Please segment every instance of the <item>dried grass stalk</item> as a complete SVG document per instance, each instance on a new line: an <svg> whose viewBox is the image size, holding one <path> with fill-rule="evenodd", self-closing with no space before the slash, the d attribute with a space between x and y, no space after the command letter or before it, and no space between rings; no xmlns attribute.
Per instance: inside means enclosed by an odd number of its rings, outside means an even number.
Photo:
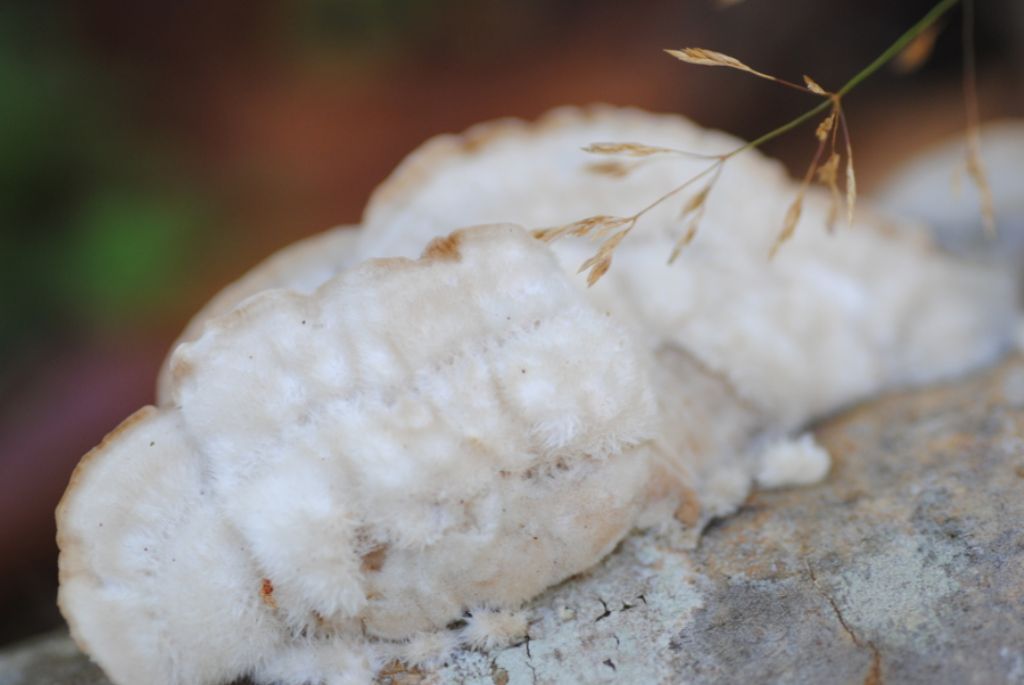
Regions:
<svg viewBox="0 0 1024 685"><path fill-rule="evenodd" d="M980 153L980 135L976 72L974 57L973 31L974 25L974 7L973 0L964 0L963 9L963 35L962 40L964 55L964 70L963 74L967 129L967 148L966 171L978 190L981 204L981 212L984 229L988 236L994 237L996 233L996 226L993 197Z"/></svg>
<svg viewBox="0 0 1024 685"><path fill-rule="evenodd" d="M968 174L978 189L981 205L981 212L984 231L991 237L996 235L996 227L993 195L980 154L980 136L976 126L968 134L966 169Z"/></svg>

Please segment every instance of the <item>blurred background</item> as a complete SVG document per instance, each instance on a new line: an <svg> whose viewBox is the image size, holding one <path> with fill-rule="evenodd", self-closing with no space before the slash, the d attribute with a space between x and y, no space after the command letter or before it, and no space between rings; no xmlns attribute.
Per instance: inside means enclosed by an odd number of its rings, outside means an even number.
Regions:
<svg viewBox="0 0 1024 685"><path fill-rule="evenodd" d="M189 316L214 292L263 257L289 242L338 224L357 223L369 193L409 151L428 137L500 116L535 117L555 105L601 101L685 114L700 123L750 138L774 128L813 104L807 97L738 73L681 64L663 54L662 47L702 46L732 55L759 69L795 81L806 72L827 88L837 88L932 7L933 0L753 0L725 3L708 0L248 0L145 2L126 0L36 1L0 5L0 645L58 625L53 511L76 461L133 410L151 400L160 359ZM960 14L955 10L943 24L930 59L912 75L884 69L845 100L862 187L869 191L898 160L962 129ZM1024 114L1024 4L1017 0L977 2L977 53L982 118L991 119ZM809 130L776 140L766 149L802 174L815 142Z"/></svg>

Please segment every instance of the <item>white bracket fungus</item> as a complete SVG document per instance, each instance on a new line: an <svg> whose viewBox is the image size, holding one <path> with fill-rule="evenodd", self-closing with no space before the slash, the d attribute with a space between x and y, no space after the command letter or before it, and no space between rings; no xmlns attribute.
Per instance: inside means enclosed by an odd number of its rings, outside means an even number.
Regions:
<svg viewBox="0 0 1024 685"><path fill-rule="evenodd" d="M689 160L653 161L620 180L588 174L578 149L597 140L632 140L714 154L736 147L734 140L673 117L609 108L559 110L533 125L508 120L431 141L405 161L371 199L361 231L331 231L269 261L217 297L189 326L161 374L158 406L140 410L80 462L59 510L60 604L77 641L118 683L197 684L226 682L243 675L284 685L368 682L384 660L434 664L458 644L488 648L522 637L527 625L521 606L542 590L600 561L632 527L685 522L695 536L708 518L735 510L755 480L768 487L816 481L827 473L828 456L808 438L789 438L810 419L886 388L941 378L989 361L1010 343L1017 319L1010 271L955 259L936 249L926 234L864 212L853 227L826 234L827 198L809 192L799 230L773 261L765 258L792 189L781 167L752 152L729 162L706 206L702 231L673 266L664 265L680 229L673 206L654 209L616 252L614 268L588 291L573 274L594 245L568 239L549 248L514 226L496 225L449 233L453 227L509 221L531 228L563 224L587 216L632 214L692 172Z"/></svg>
<svg viewBox="0 0 1024 685"><path fill-rule="evenodd" d="M471 612L466 641L489 646L515 635L523 620L504 615L552 584L594 565L628 532L650 495L657 413L644 362L624 327L591 306L543 245L517 227L497 226L462 231L431 244L423 258L370 261L328 282L310 295L270 290L209 321L199 339L179 346L170 362L172 404L140 410L81 462L60 508L61 606L78 641L118 683L217 683L247 674L296 682L331 682L338 659L367 673L375 663L371 640L401 640L439 629Z"/></svg>

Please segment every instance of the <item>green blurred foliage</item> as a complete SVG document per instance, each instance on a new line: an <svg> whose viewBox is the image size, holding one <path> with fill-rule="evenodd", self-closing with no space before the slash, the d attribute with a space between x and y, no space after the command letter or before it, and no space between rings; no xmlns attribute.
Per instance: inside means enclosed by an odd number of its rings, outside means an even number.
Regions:
<svg viewBox="0 0 1024 685"><path fill-rule="evenodd" d="M283 24L292 27L291 40L301 51L330 54L343 53L350 64L354 62L365 68L410 59L434 61L476 62L480 60L505 59L524 48L523 37L528 35L534 43L555 40L562 26L575 17L574 4L582 5L585 0L517 0L513 3L506 0L301 0L285 4L288 9Z"/></svg>
<svg viewBox="0 0 1024 685"><path fill-rule="evenodd" d="M344 3L333 0L308 0L294 5L294 10L299 16L299 21L294 24L306 42L313 43L326 42L343 45L350 48L354 46L384 50L397 48L406 37L429 24L433 15L440 10L444 11L448 2L431 2L424 0L350 0Z"/></svg>
<svg viewBox="0 0 1024 685"><path fill-rule="evenodd" d="M61 290L75 293L81 308L78 314L92 321L112 326L127 315L136 317L146 310L159 310L173 304L177 287L184 277L192 228L200 223L196 204L188 199L137 192L114 186L89 197L71 223L71 231L60 258L63 264Z"/></svg>
<svg viewBox="0 0 1024 685"><path fill-rule="evenodd" d="M0 8L0 281L0 355L7 361L46 338L73 337L87 331L155 319L184 274L190 245L207 220L206 201L196 187L181 187L164 148L154 155L154 143L133 123L126 97L76 45L59 9L27 4Z"/></svg>

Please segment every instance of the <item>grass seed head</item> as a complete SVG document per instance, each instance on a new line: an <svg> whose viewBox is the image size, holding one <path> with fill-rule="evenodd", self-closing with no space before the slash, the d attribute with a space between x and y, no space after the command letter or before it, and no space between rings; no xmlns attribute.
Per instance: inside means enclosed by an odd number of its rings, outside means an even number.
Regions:
<svg viewBox="0 0 1024 685"><path fill-rule="evenodd" d="M618 143L600 142L598 143L593 143L583 148L583 151L594 154L613 154L637 157L644 157L659 154L676 152L668 148L647 145L639 143Z"/></svg>
<svg viewBox="0 0 1024 685"><path fill-rule="evenodd" d="M606 215L596 215L574 222L560 226L537 229L532 232L533 237L544 242L551 242L565 236L581 237L596 232L604 233L629 224L635 223L635 217L617 217Z"/></svg>
<svg viewBox="0 0 1024 685"><path fill-rule="evenodd" d="M712 183L709 183L685 203L680 214L680 218L684 218L689 214L698 210L702 210L712 187Z"/></svg>
<svg viewBox="0 0 1024 685"><path fill-rule="evenodd" d="M675 244L669 257L668 262L670 264L674 263L684 248L690 244L697 235L700 220L703 215L703 207L701 207L688 222L686 229Z"/></svg>
<svg viewBox="0 0 1024 685"><path fill-rule="evenodd" d="M610 255L604 256L599 258L595 255L581 266L578 273L589 269L587 280L588 287L592 286L610 269L612 259Z"/></svg>
<svg viewBox="0 0 1024 685"><path fill-rule="evenodd" d="M773 258L781 246L793 236L802 213L804 194L802 188L801 191L793 201L788 209L783 223L783 227L772 246L769 253L769 258Z"/></svg>
<svg viewBox="0 0 1024 685"><path fill-rule="evenodd" d="M831 233L834 229L838 215L841 198L837 179L840 160L840 155L833 151L828 160L817 169L818 181L830 189L831 199L826 224L827 230Z"/></svg>
<svg viewBox="0 0 1024 685"><path fill-rule="evenodd" d="M822 95L828 95L827 91L809 76L807 75L803 75L803 79L805 84L810 91L815 94Z"/></svg>
<svg viewBox="0 0 1024 685"><path fill-rule="evenodd" d="M593 285L607 272L610 267L614 251L631 230L632 226L630 225L607 238L601 245L597 253L585 261L579 268L577 274L589 270L587 281L588 287Z"/></svg>
<svg viewBox="0 0 1024 685"><path fill-rule="evenodd" d="M847 139L846 170L846 179L845 183L847 215L847 223L852 224L854 215L857 192L856 180L852 155L852 147Z"/></svg>
<svg viewBox="0 0 1024 685"><path fill-rule="evenodd" d="M680 49L665 49L668 54L684 62L697 65L725 67L740 70L768 80L776 81L776 78L756 70L737 59L723 53L702 48L687 47Z"/></svg>
<svg viewBox="0 0 1024 685"><path fill-rule="evenodd" d="M815 133L817 139L822 142L827 139L834 129L836 123L837 113L834 108L829 115L819 123Z"/></svg>

